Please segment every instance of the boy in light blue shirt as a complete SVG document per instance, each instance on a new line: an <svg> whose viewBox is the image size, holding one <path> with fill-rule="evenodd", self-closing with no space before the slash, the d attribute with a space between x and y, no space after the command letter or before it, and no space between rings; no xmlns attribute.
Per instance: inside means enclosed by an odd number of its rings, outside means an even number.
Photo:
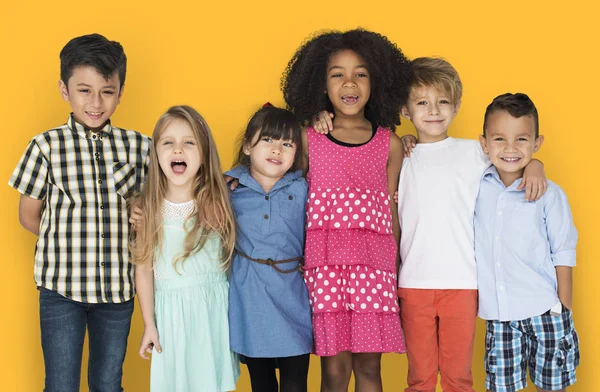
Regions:
<svg viewBox="0 0 600 392"><path fill-rule="evenodd" d="M495 98L486 110L483 133L480 140L493 165L483 175L476 205L474 223L479 296L479 316L487 321L485 365L487 375L486 384L488 391L517 391L527 386L526 373L527 368L538 391L563 391L576 381L575 369L579 362L578 338L572 321L572 269L575 265L575 249L578 238L566 196L560 187L549 180L547 192L536 202L525 201L525 190L518 190L525 166L531 161L533 153L538 151L544 140L539 133L538 114L534 104L527 95L508 93Z"/></svg>

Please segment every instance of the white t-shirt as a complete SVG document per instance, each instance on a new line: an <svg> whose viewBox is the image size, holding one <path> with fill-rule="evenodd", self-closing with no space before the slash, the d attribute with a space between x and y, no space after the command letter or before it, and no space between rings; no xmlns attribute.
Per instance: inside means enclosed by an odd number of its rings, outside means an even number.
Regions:
<svg viewBox="0 0 600 392"><path fill-rule="evenodd" d="M439 142L419 144L412 150L410 157L404 159L398 187L398 208L401 231L400 254L402 262L399 271L398 287L406 288L429 289L477 289L477 276L474 249L474 231L473 224L475 204L482 174L490 165L489 157L483 151L479 142L474 140L448 138Z"/></svg>

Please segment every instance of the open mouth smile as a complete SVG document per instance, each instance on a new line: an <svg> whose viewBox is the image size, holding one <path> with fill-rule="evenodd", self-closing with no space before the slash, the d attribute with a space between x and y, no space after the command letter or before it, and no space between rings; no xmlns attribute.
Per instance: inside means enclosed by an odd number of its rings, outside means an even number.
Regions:
<svg viewBox="0 0 600 392"><path fill-rule="evenodd" d="M187 167L187 164L182 160L175 160L171 162L171 167L174 173L179 174L183 174L185 171Z"/></svg>
<svg viewBox="0 0 600 392"><path fill-rule="evenodd" d="M356 95L345 95L341 97L343 103L350 105L356 104L357 102L359 97Z"/></svg>

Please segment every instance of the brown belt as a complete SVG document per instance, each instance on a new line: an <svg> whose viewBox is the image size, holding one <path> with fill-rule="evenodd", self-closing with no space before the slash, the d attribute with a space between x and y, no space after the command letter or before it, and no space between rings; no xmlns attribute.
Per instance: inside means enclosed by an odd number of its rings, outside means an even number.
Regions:
<svg viewBox="0 0 600 392"><path fill-rule="evenodd" d="M304 257L302 256L294 258L283 260L272 260L271 258L267 259L258 259L252 258L235 248L235 252L241 256L251 261L261 264L270 266L280 273L285 274L300 271L302 274L303 270L303 264ZM283 270L278 267L279 264L283 264L293 262L297 262L295 261L299 261L298 266L292 269L287 270Z"/></svg>

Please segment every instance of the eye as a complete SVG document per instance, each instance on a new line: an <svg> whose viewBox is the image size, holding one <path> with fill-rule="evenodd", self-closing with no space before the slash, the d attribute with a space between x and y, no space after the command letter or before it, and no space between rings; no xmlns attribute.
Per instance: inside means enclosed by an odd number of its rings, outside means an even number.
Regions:
<svg viewBox="0 0 600 392"><path fill-rule="evenodd" d="M330 76L330 77L335 78L339 78L343 76L342 73L335 73L331 75Z"/></svg>
<svg viewBox="0 0 600 392"><path fill-rule="evenodd" d="M189 140L184 143L190 145L195 145L195 141L191 140Z"/></svg>
<svg viewBox="0 0 600 392"><path fill-rule="evenodd" d="M167 145L172 144L172 142L168 140L166 140L162 142L162 145Z"/></svg>
<svg viewBox="0 0 600 392"><path fill-rule="evenodd" d="M78 91L82 93L89 93L89 89L79 89Z"/></svg>
<svg viewBox="0 0 600 392"><path fill-rule="evenodd" d="M428 103L425 101L419 101L418 100L417 105L425 105Z"/></svg>
<svg viewBox="0 0 600 392"><path fill-rule="evenodd" d="M104 91L103 93L106 95L112 95L115 93L112 91Z"/></svg>
<svg viewBox="0 0 600 392"><path fill-rule="evenodd" d="M527 141L529 140L525 137L521 137L517 138L517 141Z"/></svg>
<svg viewBox="0 0 600 392"><path fill-rule="evenodd" d="M261 140L267 143L271 143L272 141L273 140L269 137L263 137Z"/></svg>
<svg viewBox="0 0 600 392"><path fill-rule="evenodd" d="M450 104L450 101L446 100L447 99L442 99L441 101L440 99L440 104Z"/></svg>
<svg viewBox="0 0 600 392"><path fill-rule="evenodd" d="M504 138L501 137L497 137L492 140L494 141L504 141Z"/></svg>
<svg viewBox="0 0 600 392"><path fill-rule="evenodd" d="M293 142L285 142L284 141L283 146L291 148L295 147L294 146Z"/></svg>
<svg viewBox="0 0 600 392"><path fill-rule="evenodd" d="M362 78L367 78L368 76L368 74L363 72L360 73L359 74L358 72L357 77Z"/></svg>

